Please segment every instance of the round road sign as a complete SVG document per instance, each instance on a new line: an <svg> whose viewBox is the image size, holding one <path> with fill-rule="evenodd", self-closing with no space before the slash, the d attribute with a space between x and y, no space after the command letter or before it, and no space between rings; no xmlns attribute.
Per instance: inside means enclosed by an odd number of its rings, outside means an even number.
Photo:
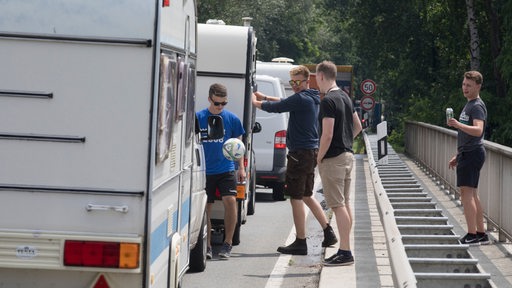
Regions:
<svg viewBox="0 0 512 288"><path fill-rule="evenodd" d="M374 108L375 104L375 100L372 96L366 95L367 96L363 96L360 101L360 105L362 109L368 111Z"/></svg>
<svg viewBox="0 0 512 288"><path fill-rule="evenodd" d="M376 85L374 81L369 79L365 79L367 80L362 81L360 86L360 90L366 95L370 95L373 94L376 90Z"/></svg>

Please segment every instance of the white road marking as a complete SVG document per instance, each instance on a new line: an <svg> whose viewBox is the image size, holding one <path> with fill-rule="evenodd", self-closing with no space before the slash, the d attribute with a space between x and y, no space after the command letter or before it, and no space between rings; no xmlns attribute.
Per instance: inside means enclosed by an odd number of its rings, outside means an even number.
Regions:
<svg viewBox="0 0 512 288"><path fill-rule="evenodd" d="M265 288L280 288L283 282L286 271L291 259L293 255L285 254L281 254L275 265L273 270L270 275ZM316 168L315 168L315 181L313 191L313 197L315 197L315 194L321 186L321 181ZM292 226L292 228L285 243L286 245L291 244L295 240L296 236L295 226ZM306 219L309 214L310 210L306 208ZM290 218L291 216L291 206L290 209Z"/></svg>

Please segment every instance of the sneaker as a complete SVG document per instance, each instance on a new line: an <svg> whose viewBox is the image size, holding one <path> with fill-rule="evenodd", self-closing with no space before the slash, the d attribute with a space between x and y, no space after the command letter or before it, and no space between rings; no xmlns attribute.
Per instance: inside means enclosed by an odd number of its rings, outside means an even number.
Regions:
<svg viewBox="0 0 512 288"><path fill-rule="evenodd" d="M227 243L223 243L221 250L218 255L222 259L226 259L230 258L231 255L232 245L231 245Z"/></svg>
<svg viewBox="0 0 512 288"><path fill-rule="evenodd" d="M329 257L324 259L323 262L324 263L330 262L331 261L338 256L340 256L336 253L334 254L333 255Z"/></svg>
<svg viewBox="0 0 512 288"><path fill-rule="evenodd" d="M206 259L212 259L213 257L212 249L211 247L207 247L206 255Z"/></svg>
<svg viewBox="0 0 512 288"><path fill-rule="evenodd" d="M331 226L328 224L326 228L323 230L324 234L324 239L322 243L322 247L328 247L337 243L338 241L338 240Z"/></svg>
<svg viewBox="0 0 512 288"><path fill-rule="evenodd" d="M332 256L326 259L325 260L324 266L343 266L350 265L354 263L354 257L352 256L337 255L333 255L334 257L333 259ZM331 260L327 261L329 258Z"/></svg>
<svg viewBox="0 0 512 288"><path fill-rule="evenodd" d="M459 240L461 244L466 244L472 246L476 246L480 245L479 238L474 234L467 233L466 235Z"/></svg>
<svg viewBox="0 0 512 288"><path fill-rule="evenodd" d="M478 233L477 235L478 241L480 245L487 245L491 243L487 234L485 233L481 233L483 234Z"/></svg>
<svg viewBox="0 0 512 288"><path fill-rule="evenodd" d="M278 247L277 251L283 254L300 255L307 255L307 244L306 239L301 239L297 238L294 242L287 246L284 246Z"/></svg>

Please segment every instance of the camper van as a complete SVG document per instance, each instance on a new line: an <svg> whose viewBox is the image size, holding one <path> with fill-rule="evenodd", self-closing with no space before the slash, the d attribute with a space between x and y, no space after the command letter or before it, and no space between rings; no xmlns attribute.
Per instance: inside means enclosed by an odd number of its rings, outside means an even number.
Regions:
<svg viewBox="0 0 512 288"><path fill-rule="evenodd" d="M238 219L233 238L233 245L238 245L240 241L240 235L241 225L247 221L247 216L255 213L256 176L256 166L253 148L253 133L259 132L259 127L256 123L256 109L252 104L251 97L255 87L256 41L255 30L248 24L244 26L225 25L222 20L210 21L206 24L198 24L198 46L196 105L197 111L209 107L208 94L210 85L214 83L220 83L226 86L229 99L226 109L236 114L242 122L246 134L242 138L246 149L244 157L247 179L245 183L239 183L237 188L238 194ZM220 200L214 202L211 218L214 231L213 236L223 233L224 208ZM212 237L214 240L221 237Z"/></svg>
<svg viewBox="0 0 512 288"><path fill-rule="evenodd" d="M258 109L256 115L256 120L261 126L261 132L254 135L254 149L257 162L256 169L256 184L262 186L271 188L273 200L280 201L285 200L284 193L287 162L286 156L288 151L286 145L286 136L288 124L289 113L271 113ZM266 95L269 95L283 99L286 98L283 82L278 78L266 75L260 75L256 74L256 82L258 86L258 91Z"/></svg>
<svg viewBox="0 0 512 288"><path fill-rule="evenodd" d="M284 86L285 90L286 96L290 96L294 94L293 90L289 83L290 77L289 73L292 68L298 66L293 64L292 65L293 60L288 58L281 57L274 59L272 59L277 61L267 62L257 61L256 67L256 71L257 75L267 75L279 78L282 82ZM286 59L287 61L282 62L278 62L279 59Z"/></svg>
<svg viewBox="0 0 512 288"><path fill-rule="evenodd" d="M0 206L0 287L107 287L111 288L178 287L183 274L190 268L199 271L205 270L206 261L205 172L201 135L195 126L195 80L197 55L195 1L137 1L76 1L3 0L0 15L0 185L2 199Z"/></svg>

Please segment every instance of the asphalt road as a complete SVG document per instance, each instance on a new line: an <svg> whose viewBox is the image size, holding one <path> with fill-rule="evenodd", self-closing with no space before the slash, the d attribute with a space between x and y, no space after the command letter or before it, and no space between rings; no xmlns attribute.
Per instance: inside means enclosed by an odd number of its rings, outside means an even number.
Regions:
<svg viewBox="0 0 512 288"><path fill-rule="evenodd" d="M269 288L295 288L299 287L306 288L314 288L318 287L322 253L321 243L323 236L320 226L309 212L307 226L308 236L308 256L300 256L282 255L276 251L278 246L291 243L295 238L290 205L289 201L272 201L271 190L258 187L257 192L256 213L248 218L246 224L242 226L240 245L233 247L231 259L227 260L220 260L217 254L220 249L220 245L213 245L214 255L213 259L208 261L206 271L199 273L188 273L183 277L182 288L216 287L231 288L256 288L260 287ZM324 195L316 193L317 199L322 200ZM315 183L315 192L319 184ZM319 177L316 177L318 183Z"/></svg>

